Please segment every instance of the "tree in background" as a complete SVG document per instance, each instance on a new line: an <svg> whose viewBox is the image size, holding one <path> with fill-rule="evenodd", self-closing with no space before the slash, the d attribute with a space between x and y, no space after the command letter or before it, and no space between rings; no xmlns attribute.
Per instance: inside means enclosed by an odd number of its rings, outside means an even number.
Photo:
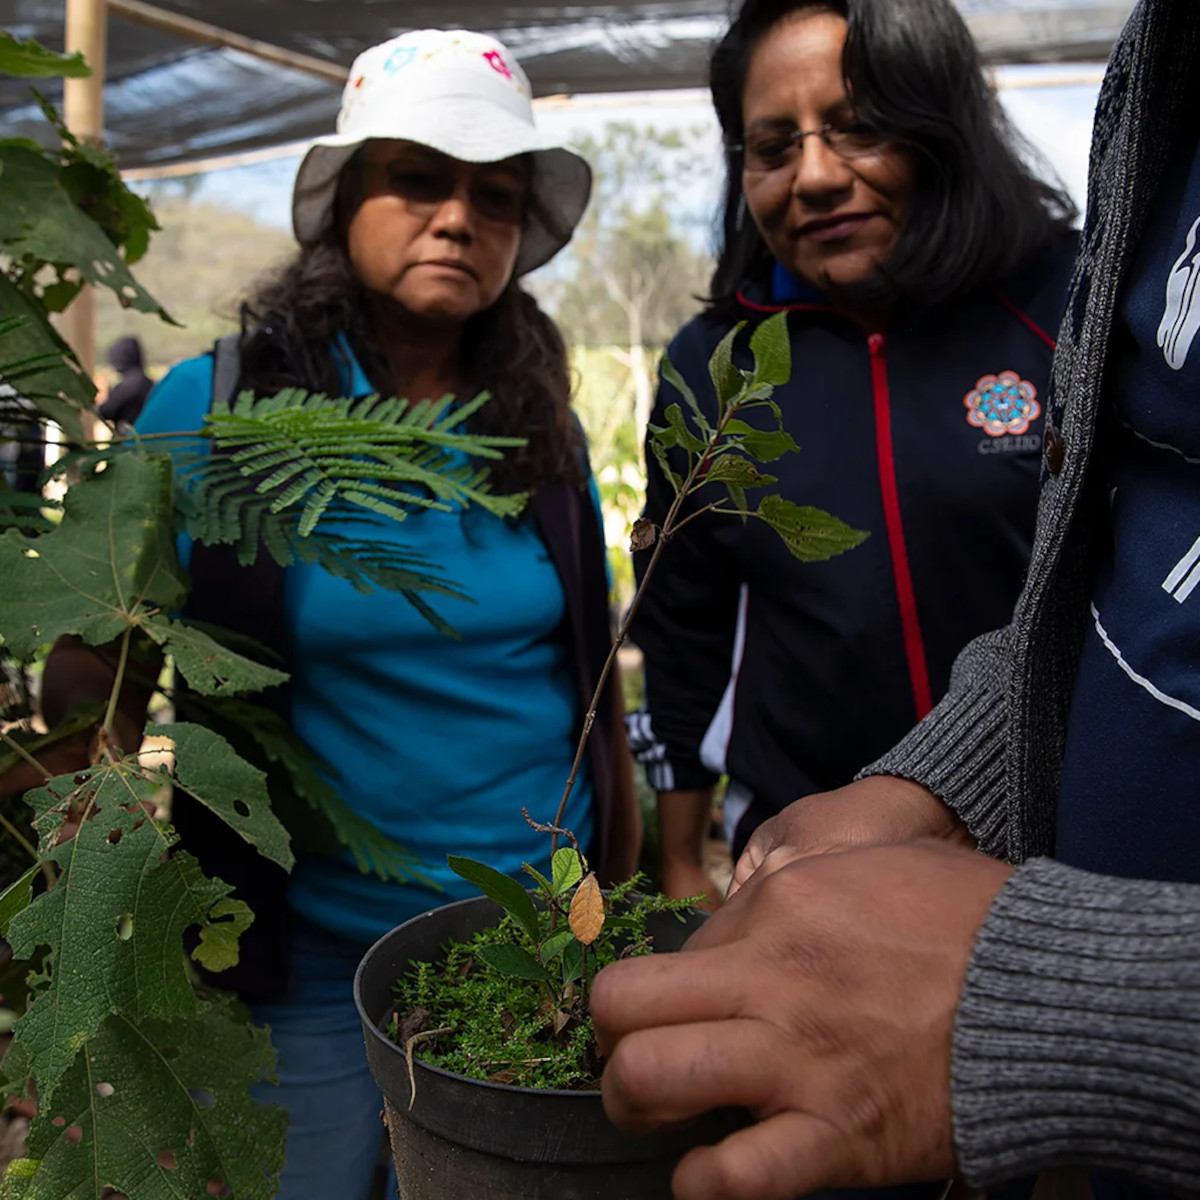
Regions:
<svg viewBox="0 0 1200 1200"><path fill-rule="evenodd" d="M147 366L160 369L210 349L216 339L236 329L238 304L264 274L280 265L293 253L295 244L290 232L264 224L247 214L208 203L192 202L189 191L176 185L169 191L159 186L149 197L161 230L139 264L139 277L179 323L176 327L120 307L115 299L102 294L97 303L97 342L101 357L116 338L133 334L142 340Z"/></svg>

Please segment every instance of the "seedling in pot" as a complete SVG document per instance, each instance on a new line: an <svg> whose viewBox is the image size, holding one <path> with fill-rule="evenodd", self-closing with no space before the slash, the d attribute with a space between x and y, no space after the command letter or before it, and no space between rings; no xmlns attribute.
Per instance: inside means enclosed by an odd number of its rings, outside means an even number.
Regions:
<svg viewBox="0 0 1200 1200"><path fill-rule="evenodd" d="M804 563L827 560L860 544L868 536L825 512L767 492L752 507L747 496L779 482L760 467L800 448L783 426L782 413L771 394L791 376L790 347L784 313L758 324L748 340L753 365L747 370L734 363L735 346L745 325L739 323L717 346L708 365L717 400L713 421L669 358L663 359L662 376L683 400L665 408L666 425L649 427L650 449L675 495L661 526L642 518L632 528L632 551L653 550L631 604L620 625L587 712L571 770L553 821L542 824L524 812L528 824L552 838L552 878L525 864L533 888L470 858L449 857L449 866L505 910L499 923L467 943L451 945L442 964L420 963L397 984L397 1012L389 1034L411 1052L420 1043L422 1060L471 1077L525 1086L594 1087L600 1070L587 1009L587 989L596 971L621 956L652 952L646 921L655 912L683 913L692 902L638 894L639 876L603 893L572 833L562 824L606 683L666 545L689 523L711 513L764 521Z"/></svg>

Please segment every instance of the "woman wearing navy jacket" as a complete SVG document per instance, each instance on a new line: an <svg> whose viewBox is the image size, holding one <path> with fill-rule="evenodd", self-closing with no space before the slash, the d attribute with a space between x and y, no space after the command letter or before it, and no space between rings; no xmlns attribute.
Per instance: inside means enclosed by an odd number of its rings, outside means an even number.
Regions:
<svg viewBox="0 0 1200 1200"><path fill-rule="evenodd" d="M826 563L800 564L763 524L710 515L694 521L666 548L632 630L646 661L646 709L630 719L632 739L659 795L664 887L671 894L713 893L701 856L716 778L729 775L724 818L736 855L756 826L798 797L839 787L902 736L946 691L954 656L974 635L1005 623L1019 592L1031 547L1043 444L1042 412L1076 243L1071 200L1031 172L984 77L972 39L950 0L747 0L711 59L711 88L728 155L722 243L707 309L680 332L667 353L704 404L716 409L707 358L732 325L788 311L793 379L774 396L801 451L770 465L786 498L826 509L871 535L862 547ZM646 516L660 524L672 496L650 456ZM659 391L655 421L679 398L665 381Z"/></svg>

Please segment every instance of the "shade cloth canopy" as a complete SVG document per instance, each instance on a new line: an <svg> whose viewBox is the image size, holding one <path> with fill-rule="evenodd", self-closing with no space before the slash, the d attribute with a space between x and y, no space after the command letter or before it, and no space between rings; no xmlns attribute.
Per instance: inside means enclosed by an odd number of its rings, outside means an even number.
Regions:
<svg viewBox="0 0 1200 1200"><path fill-rule="evenodd" d="M439 3L380 0L164 0L158 7L346 67L361 48L409 28L460 26L496 34L517 54L539 94L634 91L704 85L708 52L728 20L729 5L721 0L578 0L556 4L445 0ZM106 141L125 168L186 162L311 138L332 129L340 95L338 85L305 72L264 62L240 51L197 44L110 14L105 112ZM1104 60L1132 7L1132 0L958 0L987 59L994 63ZM63 40L64 0L0 0L0 27L60 50ZM0 79L0 128L5 136L43 136L43 123L23 80ZM46 80L49 98L57 98L56 88Z"/></svg>

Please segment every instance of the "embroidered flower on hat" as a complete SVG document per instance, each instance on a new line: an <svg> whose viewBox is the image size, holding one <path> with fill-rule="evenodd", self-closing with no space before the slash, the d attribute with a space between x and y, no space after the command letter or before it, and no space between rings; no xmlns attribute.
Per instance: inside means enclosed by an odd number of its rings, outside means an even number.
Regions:
<svg viewBox="0 0 1200 1200"><path fill-rule="evenodd" d="M1012 371L1005 371L998 375L988 375L981 378L973 390L964 397L968 423L983 430L989 437L1000 437L1007 434L1020 435L1027 432L1031 423L1041 415L1035 386Z"/></svg>
<svg viewBox="0 0 1200 1200"><path fill-rule="evenodd" d="M512 72L498 50L490 50L483 54L483 58L487 61L492 68L509 80L513 78Z"/></svg>
<svg viewBox="0 0 1200 1200"><path fill-rule="evenodd" d="M412 63L417 54L417 47L410 45L396 47L385 63L383 69L388 74L395 74Z"/></svg>

